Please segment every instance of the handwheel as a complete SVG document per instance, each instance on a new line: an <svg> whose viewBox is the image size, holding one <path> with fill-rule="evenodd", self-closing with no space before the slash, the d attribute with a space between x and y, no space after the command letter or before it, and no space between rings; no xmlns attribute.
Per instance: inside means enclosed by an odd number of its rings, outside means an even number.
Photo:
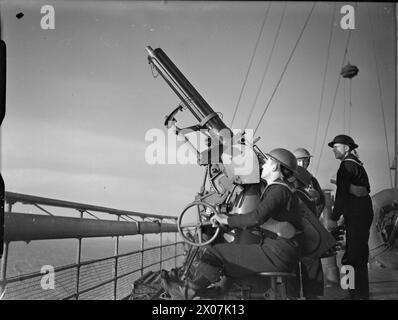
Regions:
<svg viewBox="0 0 398 320"><path fill-rule="evenodd" d="M198 247L207 245L214 241L217 237L220 231L220 227L213 227L215 230L214 234L209 239L204 241L203 236L202 227L213 226L213 224L210 220L210 216L208 217L201 212L206 210L200 210L200 206L208 208L213 213L213 217L217 212L216 208L208 203L201 201L194 201L185 207L181 213L178 218L177 223L178 230L184 241L193 246L198 246ZM183 223L182 220L188 209L193 208L191 207L198 206L198 211L196 219L196 222ZM189 231L194 231L193 237L189 233Z"/></svg>

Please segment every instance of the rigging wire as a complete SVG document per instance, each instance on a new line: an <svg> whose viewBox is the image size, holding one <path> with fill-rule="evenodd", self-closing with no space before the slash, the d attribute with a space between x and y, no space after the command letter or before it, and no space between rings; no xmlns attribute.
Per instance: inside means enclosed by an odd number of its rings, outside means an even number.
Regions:
<svg viewBox="0 0 398 320"><path fill-rule="evenodd" d="M347 84L346 78L343 79L344 83L343 82L344 90L344 133L348 133L346 134L350 135L351 118L352 98L352 78L349 78L348 86L349 104L347 108L346 100L346 86L347 88L346 82ZM348 109L347 129L346 131L346 121L347 109ZM349 58L348 60L348 64L350 64Z"/></svg>
<svg viewBox="0 0 398 320"><path fill-rule="evenodd" d="M317 175L321 161L322 156L326 139L330 123L331 117L333 113L335 106L336 98L341 79L341 77L339 73L336 89L334 95L332 106L331 110L330 111L324 136L322 142L320 155L318 159L317 168L315 173L315 177ZM340 69L342 69L344 65L346 56L347 56L348 52L348 48L351 37L352 29L349 29L349 30L346 43L345 50L342 63ZM358 4L356 1L355 5L354 12L356 11Z"/></svg>
<svg viewBox="0 0 398 320"><path fill-rule="evenodd" d="M300 34L289 57L287 62L276 85L266 106L255 129L253 134L255 134L258 129L265 114L268 109L273 98L278 88L290 62L297 47L301 39L305 29L311 17L315 7L316 3L317 2L314 2L310 12L304 24Z"/></svg>
<svg viewBox="0 0 398 320"><path fill-rule="evenodd" d="M233 115L230 126L231 128L235 119L236 115L241 99L244 90L247 82L248 76L252 66L254 59L264 28L266 21L268 17L269 11L272 2L273 1L269 2L265 13L261 28L255 46L250 62L248 67L242 87L239 96Z"/></svg>
<svg viewBox="0 0 398 320"><path fill-rule="evenodd" d="M345 135L347 133L346 128L346 116L347 112L346 103L346 79L343 79L343 108L344 112L343 121L343 131ZM348 125L349 127L349 124Z"/></svg>
<svg viewBox="0 0 398 320"><path fill-rule="evenodd" d="M351 118L352 106L352 82L350 79L349 86L349 95L350 99L349 102L348 119L348 135L350 135Z"/></svg>
<svg viewBox="0 0 398 320"><path fill-rule="evenodd" d="M334 94L333 100L332 107L330 111L324 136L322 142L320 155L318 159L317 168L315 173L315 177L317 175L321 161L322 156L326 139L331 119L335 106L336 99L338 91L338 89L340 85L341 77L339 72L339 74L337 84ZM348 48L351 37L352 29L349 29L349 30L346 43L345 48L342 64L340 69L342 69L344 65L346 58L348 54ZM355 8L356 10L357 4L357 3L356 3Z"/></svg>
<svg viewBox="0 0 398 320"><path fill-rule="evenodd" d="M335 17L336 6L336 2L335 1L333 9L331 22L330 27L330 31L328 47L327 54L326 63L325 65L321 91L320 104L318 112L317 125L313 143L313 146L312 151L314 155L316 151L316 144L319 131L320 122L320 118L322 109L326 80L327 69L329 61L330 55L331 44L333 35L333 25Z"/></svg>
<svg viewBox="0 0 398 320"><path fill-rule="evenodd" d="M317 174L319 169L320 163L320 161L322 157L323 152L327 134L329 128L331 117L332 116L335 105L338 89L340 85L340 81L341 79L340 75L339 75L337 84L333 99L332 106L331 110L330 111L327 123L327 125L324 136L322 141L320 155L318 159L317 168L315 172L315 177ZM347 53L347 50L345 50L343 61L343 64L341 65L344 65L345 58ZM348 40L350 37L351 36L348 36Z"/></svg>
<svg viewBox="0 0 398 320"><path fill-rule="evenodd" d="M264 80L269 68L271 59L273 55L273 54L280 31L283 20L285 15L287 5L286 1L285 3L282 14L273 43L271 51L263 73L262 78L256 93L255 98L252 105L247 119L244 128L247 128L251 118L260 93L263 85Z"/></svg>
<svg viewBox="0 0 398 320"><path fill-rule="evenodd" d="M390 170L390 155L388 143L388 140L385 115L383 100L381 84L379 68L377 59L376 54L376 49L375 38L374 29L371 17L369 5L368 7L368 15L370 24L372 39L372 48L373 54L375 61L376 70L377 78L377 82L379 91L379 95L381 111L383 120L385 139L386 144L387 160L387 166L389 174L390 179L391 189L393 186L393 182Z"/></svg>

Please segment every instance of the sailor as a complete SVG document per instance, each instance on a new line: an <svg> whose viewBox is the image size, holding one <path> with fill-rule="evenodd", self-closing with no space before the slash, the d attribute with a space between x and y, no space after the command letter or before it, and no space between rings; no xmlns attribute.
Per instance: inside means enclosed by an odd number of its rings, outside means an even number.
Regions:
<svg viewBox="0 0 398 320"><path fill-rule="evenodd" d="M312 175L303 167L298 166L295 175L295 192L299 200L298 204L298 208L302 213L305 220L302 222L307 222L304 226L304 237L302 240L301 273L303 296L308 300L318 300L320 296L324 296L324 280L321 259L327 252L332 250L336 243L334 238L324 227L320 222L317 213L317 209L307 187L311 180Z"/></svg>
<svg viewBox="0 0 398 320"><path fill-rule="evenodd" d="M298 163L298 168L295 175L295 186L299 200L299 206L303 207L317 218L321 215L325 205L325 197L321 188L317 180L307 169L309 167L312 156L308 150L304 148L298 148L293 151ZM323 252L319 252L315 257L314 255L302 257L301 262L301 272L304 297L309 300L313 300L317 299L324 294L324 283L322 265L320 257L322 256ZM312 243L321 243L330 237L325 236L323 240L319 233ZM307 244L308 240L303 243ZM318 226L318 229L323 227ZM328 243L331 244L330 239Z"/></svg>
<svg viewBox="0 0 398 320"><path fill-rule="evenodd" d="M313 200L316 207L316 214L318 218L324 209L325 205L325 197L321 187L317 179L311 174L310 180L307 186L306 185L307 192ZM313 157L307 149L303 148L296 148L293 152L297 160L298 166L308 169L309 165L310 165L311 157Z"/></svg>
<svg viewBox="0 0 398 320"><path fill-rule="evenodd" d="M342 265L350 265L354 268L355 274L355 289L350 289L348 299L358 299L369 300L369 287L367 263L368 263L369 249L368 244L370 227L373 219L373 211L371 199L369 195L370 191L369 179L362 162L359 160L355 150L358 146L350 136L341 134L336 136L328 145L332 148L336 159L341 161L337 174L337 178L336 182L337 186L333 211L331 217L332 221L327 228L331 229L337 226L337 221L343 214L346 231L346 249L342 261Z"/></svg>
<svg viewBox="0 0 398 320"><path fill-rule="evenodd" d="M220 280L222 274L232 278L239 278L253 275L263 272L274 272L279 271L292 272L296 270L298 262L300 238L299 232L294 232L301 230L301 218L295 211L297 199L287 182L297 167L297 160L291 152L285 149L277 148L266 154L262 168L261 177L267 181L267 186L262 195L260 203L254 211L244 214L225 215L221 213L214 215L214 220L221 225L244 230L261 231L262 236L258 239L257 243L246 244L238 243L219 243L206 248L198 263L191 266L190 274L186 287L180 282L171 278L167 272L162 272L162 284L164 289L174 299L191 299L203 289ZM286 237L262 228L272 219L290 226L293 230L292 236Z"/></svg>

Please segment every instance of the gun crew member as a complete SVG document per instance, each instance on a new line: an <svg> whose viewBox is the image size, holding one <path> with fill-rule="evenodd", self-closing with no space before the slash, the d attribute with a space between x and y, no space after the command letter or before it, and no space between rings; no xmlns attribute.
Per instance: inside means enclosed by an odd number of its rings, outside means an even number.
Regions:
<svg viewBox="0 0 398 320"><path fill-rule="evenodd" d="M316 207L316 214L318 218L324 209L325 205L325 197L321 187L318 181L314 176L310 174L310 180L306 187L308 193L313 200ZM296 148L293 152L297 160L298 166L308 169L312 157L313 157L307 149L303 148Z"/></svg>
<svg viewBox="0 0 398 320"><path fill-rule="evenodd" d="M337 187L333 212L331 217L334 222L328 229L338 226L336 222L343 214L346 231L346 249L342 261L342 265L351 265L355 271L355 289L350 289L348 299L369 299L369 287L367 263L368 262L369 250L368 244L370 227L373 219L373 211L371 199L369 195L370 191L369 179L362 162L358 158L355 151L358 146L350 136L344 135L338 135L327 145L332 148L336 159L341 161L336 180Z"/></svg>
<svg viewBox="0 0 398 320"><path fill-rule="evenodd" d="M228 277L237 278L253 275L262 272L282 271L291 272L296 270L299 256L299 235L294 231L301 230L301 219L296 211L297 199L295 195L287 184L287 180L291 177L297 166L297 160L291 152L285 149L277 148L267 154L262 167L261 177L267 181L267 186L262 194L260 203L254 211L244 214L237 214L228 216L224 214L215 215L214 218L219 224L243 230L261 231L262 236L257 243L248 244L234 243L218 243L211 247L206 248L198 264L190 266L195 269L190 271L186 292L184 285L170 277L166 272L162 272L162 285L173 299L191 299L203 289L207 288L212 283L219 281L222 274ZM262 227L272 219L290 227L293 231L290 236L283 237Z"/></svg>
<svg viewBox="0 0 398 320"><path fill-rule="evenodd" d="M324 295L324 282L321 258L329 251L335 247L336 242L333 236L321 224L317 215L317 209L313 200L307 190L308 184L312 176L304 167L298 166L295 175L295 192L299 200L299 208L302 212L305 219L303 220L304 226L302 243L301 270L303 294L306 299L314 300L318 300L318 297Z"/></svg>

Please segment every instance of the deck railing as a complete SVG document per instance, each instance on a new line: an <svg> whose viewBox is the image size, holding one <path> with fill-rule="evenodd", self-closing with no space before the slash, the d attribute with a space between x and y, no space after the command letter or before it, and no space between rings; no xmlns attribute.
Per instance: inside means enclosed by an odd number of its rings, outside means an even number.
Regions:
<svg viewBox="0 0 398 320"><path fill-rule="evenodd" d="M184 243L178 237L175 217L163 215L155 215L90 205L9 192L5 192L6 209L5 216L5 236L3 256L1 261L0 278L0 293L5 290L4 299L124 299L128 297L131 291L133 281L143 275L144 271L166 269L179 266L183 262ZM7 277L7 270L9 250L9 244L14 241L49 240L52 239L78 239L75 263L54 268L53 272L55 284L55 289L43 289L43 275L42 271ZM105 258L82 261L82 239L95 237L115 237L114 244L114 255ZM139 238L140 244L140 249L120 254L119 236L135 236ZM17 204L32 205L46 214L21 213L13 211L13 206ZM79 217L62 216L53 213L47 207L77 210ZM146 247L145 234L159 234L159 246ZM173 243L164 243L164 233L174 233ZM106 220L97 216L99 214L115 215L117 221Z"/></svg>

